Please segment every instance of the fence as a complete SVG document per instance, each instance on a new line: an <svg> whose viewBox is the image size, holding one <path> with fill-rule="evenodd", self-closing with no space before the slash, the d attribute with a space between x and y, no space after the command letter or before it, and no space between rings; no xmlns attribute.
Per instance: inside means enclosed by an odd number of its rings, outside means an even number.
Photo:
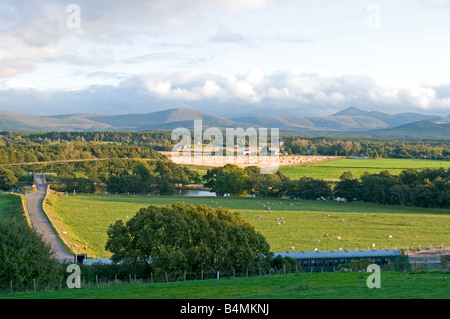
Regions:
<svg viewBox="0 0 450 319"><path fill-rule="evenodd" d="M80 278L81 288L109 287L122 285L139 284L173 283L178 282L197 280L223 280L236 278L253 277L267 277L271 276L297 273L301 272L301 266L293 270L285 266L280 269L276 269L272 268L266 269L261 268L257 269L248 269L245 271L202 271L197 274L188 274L187 272L174 274L168 272L160 273L151 273L146 277L140 277L133 273L123 274L117 274L113 276L103 276L89 272L85 277L82 272ZM66 283L67 277L62 277L50 284L46 283L39 283L36 279L26 283L15 284L12 280L0 284L0 294L27 292L48 291L67 290L69 289Z"/></svg>

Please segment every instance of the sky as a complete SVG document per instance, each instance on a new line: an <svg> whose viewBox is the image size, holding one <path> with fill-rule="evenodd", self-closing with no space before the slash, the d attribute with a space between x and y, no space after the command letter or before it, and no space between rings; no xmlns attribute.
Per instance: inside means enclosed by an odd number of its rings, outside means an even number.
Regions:
<svg viewBox="0 0 450 319"><path fill-rule="evenodd" d="M450 0L358 0L127 0L47 0L39 1L17 0L0 0L0 110L35 115L85 113L120 114L153 112L170 108L186 107L209 113L228 116L261 115L326 116L349 107L392 113L413 112L450 116Z"/></svg>

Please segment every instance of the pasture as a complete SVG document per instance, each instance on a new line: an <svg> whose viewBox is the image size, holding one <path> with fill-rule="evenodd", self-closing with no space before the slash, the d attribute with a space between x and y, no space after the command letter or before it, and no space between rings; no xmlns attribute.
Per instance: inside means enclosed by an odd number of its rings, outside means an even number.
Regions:
<svg viewBox="0 0 450 319"><path fill-rule="evenodd" d="M370 204L366 203L345 203L341 202L254 198L163 196L115 195L88 195L62 196L50 195L46 202L46 208L56 222L57 226L69 242L76 245L72 247L77 253L87 253L89 257L107 257L111 255L104 249L107 239L107 228L117 220L127 221L141 208L150 205L163 205L178 202L190 203L196 206L202 204L214 207L223 207L239 213L267 238L272 251L286 251L293 246L297 250L311 251L316 247L319 251L345 249L369 249L375 243L375 249L418 249L420 244L423 248L428 248L430 244L435 248L441 244L450 245L450 214L448 210ZM277 226L280 221L286 222Z"/></svg>
<svg viewBox="0 0 450 319"><path fill-rule="evenodd" d="M450 161L429 160L407 159L397 159L388 158L384 159L341 159L307 165L284 166L279 168L280 171L288 177L292 179L298 179L304 176L319 179L339 179L342 173L346 171L351 171L354 177L358 178L366 172L371 173L378 173L385 170L389 171L394 175L399 174L402 170L410 168L420 170L430 168L438 168L442 167L446 169L450 168Z"/></svg>
<svg viewBox="0 0 450 319"><path fill-rule="evenodd" d="M0 197L0 218L11 217L21 217L23 216L23 212L21 204L21 200L19 196L11 194L1 194Z"/></svg>
<svg viewBox="0 0 450 319"><path fill-rule="evenodd" d="M366 284L369 274L353 272L314 273L305 273L224 279L193 280L163 283L154 283L120 284L96 287L82 287L82 289L69 289L50 291L26 292L0 295L0 299L220 299L353 299L449 299L448 292L450 287L449 276L440 272L412 273L385 272L381 273L381 289L369 289ZM282 309L274 307L271 311L278 314Z"/></svg>

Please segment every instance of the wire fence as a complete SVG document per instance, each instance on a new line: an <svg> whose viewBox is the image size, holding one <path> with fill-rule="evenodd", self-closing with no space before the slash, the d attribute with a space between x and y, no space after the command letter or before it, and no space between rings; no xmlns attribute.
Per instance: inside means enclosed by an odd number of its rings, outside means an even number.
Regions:
<svg viewBox="0 0 450 319"><path fill-rule="evenodd" d="M202 271L199 273L171 273L167 272L151 273L146 276L140 276L132 273L124 274L124 273L106 276L90 273L85 276L82 273L79 278L80 282L80 288L110 287L114 286L138 284L149 284L172 283L199 280L224 280L237 278L254 277L268 277L276 275L282 275L302 272L301 266L299 265L293 269L285 266L280 269L271 268L267 269L259 268L258 270L250 269L243 271L227 270L229 271ZM18 284L11 280L7 283L0 284L0 294L6 294L24 292L51 291L59 291L71 289L68 284L69 277L65 276L53 281L51 284L47 283L41 283L35 279L30 282Z"/></svg>

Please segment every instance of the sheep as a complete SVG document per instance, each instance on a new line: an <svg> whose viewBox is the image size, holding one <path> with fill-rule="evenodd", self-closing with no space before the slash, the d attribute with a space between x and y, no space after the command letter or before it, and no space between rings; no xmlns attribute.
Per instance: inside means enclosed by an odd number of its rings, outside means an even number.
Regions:
<svg viewBox="0 0 450 319"><path fill-rule="evenodd" d="M388 238L391 239L392 237L392 235L389 235Z"/></svg>
<svg viewBox="0 0 450 319"><path fill-rule="evenodd" d="M342 251L344 249L340 248L339 247L339 251Z"/></svg>
<svg viewBox="0 0 450 319"><path fill-rule="evenodd" d="M371 248L375 247L375 243L373 243L371 247L373 247Z"/></svg>
<svg viewBox="0 0 450 319"><path fill-rule="evenodd" d="M315 241L318 243L321 241L318 239Z"/></svg>
<svg viewBox="0 0 450 319"><path fill-rule="evenodd" d="M248 210L247 213L250 213L251 211L252 210Z"/></svg>
<svg viewBox="0 0 450 319"><path fill-rule="evenodd" d="M324 234L323 237L328 237L328 234Z"/></svg>
<svg viewBox="0 0 450 319"><path fill-rule="evenodd" d="M362 214L361 217L365 217L365 214Z"/></svg>
<svg viewBox="0 0 450 319"><path fill-rule="evenodd" d="M256 220L258 220L262 217L260 216L258 216L257 215Z"/></svg>
<svg viewBox="0 0 450 319"><path fill-rule="evenodd" d="M313 251L316 252L319 250L316 248L315 247Z"/></svg>
<svg viewBox="0 0 450 319"><path fill-rule="evenodd" d="M279 220L279 218L275 218L275 220Z"/></svg>
<svg viewBox="0 0 450 319"><path fill-rule="evenodd" d="M279 223L276 223L277 226L281 225L280 221Z"/></svg>
<svg viewBox="0 0 450 319"><path fill-rule="evenodd" d="M340 240L341 238L341 236L339 236L338 235L337 240Z"/></svg>
<svg viewBox="0 0 450 319"><path fill-rule="evenodd" d="M329 217L331 215L327 214L326 213L326 217Z"/></svg>
<svg viewBox="0 0 450 319"><path fill-rule="evenodd" d="M345 220L343 219L338 220L342 222Z"/></svg>
<svg viewBox="0 0 450 319"><path fill-rule="evenodd" d="M292 246L288 249L293 250L296 248L293 246Z"/></svg>
<svg viewBox="0 0 450 319"><path fill-rule="evenodd" d="M66 235L67 235L67 232L65 231L61 232Z"/></svg>
<svg viewBox="0 0 450 319"><path fill-rule="evenodd" d="M282 220L285 218L283 217L278 218L281 220Z"/></svg>
<svg viewBox="0 0 450 319"><path fill-rule="evenodd" d="M282 222L281 220L281 224L284 224L285 223L284 219Z"/></svg>

